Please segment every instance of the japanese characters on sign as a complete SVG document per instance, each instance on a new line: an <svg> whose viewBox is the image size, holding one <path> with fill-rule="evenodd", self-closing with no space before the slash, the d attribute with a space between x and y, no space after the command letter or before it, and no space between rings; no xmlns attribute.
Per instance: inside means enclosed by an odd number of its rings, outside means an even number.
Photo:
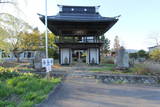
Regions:
<svg viewBox="0 0 160 107"><path fill-rule="evenodd" d="M53 58L45 58L43 59L42 60L42 67L45 67L47 72L51 71L51 67L53 64Z"/></svg>

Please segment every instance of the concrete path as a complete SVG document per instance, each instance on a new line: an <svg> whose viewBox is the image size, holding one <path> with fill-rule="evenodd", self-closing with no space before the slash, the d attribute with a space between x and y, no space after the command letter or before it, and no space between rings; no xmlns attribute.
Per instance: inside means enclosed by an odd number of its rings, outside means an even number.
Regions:
<svg viewBox="0 0 160 107"><path fill-rule="evenodd" d="M83 77L77 76L80 74L75 71L70 73L70 74L59 89L55 94L50 96L49 100L40 105L39 107L160 107L160 88L156 87L142 86L120 85L110 85L104 84L99 82L93 78L89 77Z"/></svg>

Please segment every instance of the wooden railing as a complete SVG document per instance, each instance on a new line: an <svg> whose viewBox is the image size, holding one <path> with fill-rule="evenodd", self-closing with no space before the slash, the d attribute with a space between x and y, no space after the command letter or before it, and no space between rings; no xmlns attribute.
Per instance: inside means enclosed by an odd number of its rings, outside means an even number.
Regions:
<svg viewBox="0 0 160 107"><path fill-rule="evenodd" d="M103 41L101 40L88 39L82 40L68 39L57 39L56 38L55 43L103 43Z"/></svg>

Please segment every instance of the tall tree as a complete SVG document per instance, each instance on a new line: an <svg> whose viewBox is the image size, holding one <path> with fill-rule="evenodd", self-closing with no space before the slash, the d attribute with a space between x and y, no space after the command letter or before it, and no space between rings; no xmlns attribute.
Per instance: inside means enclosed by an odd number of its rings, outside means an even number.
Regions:
<svg viewBox="0 0 160 107"><path fill-rule="evenodd" d="M22 51L22 47L20 46L22 46L21 42L22 44L21 40L22 42L22 38L21 36L25 33L23 32L27 32L32 31L32 27L26 23L26 22L11 15L6 13L2 13L4 14L0 14L1 18L0 16L0 22L1 26L7 33L8 34L6 39L5 39L9 45L8 48L17 58L18 61L19 56Z"/></svg>
<svg viewBox="0 0 160 107"><path fill-rule="evenodd" d="M148 55L146 51L144 50L140 50L137 52L138 56L138 57L143 58L147 58Z"/></svg>
<svg viewBox="0 0 160 107"><path fill-rule="evenodd" d="M9 52L8 48L7 48L9 45L6 41L8 34L4 29L0 27L0 50L4 50L5 52Z"/></svg>
<svg viewBox="0 0 160 107"><path fill-rule="evenodd" d="M57 58L58 57L58 53L57 55L58 48L56 44L55 43L56 36L52 33L50 31L48 34L48 51L49 57ZM42 43L43 48L41 49L45 50L45 33L43 33L42 36L42 42L43 44Z"/></svg>
<svg viewBox="0 0 160 107"><path fill-rule="evenodd" d="M120 48L120 41L118 36L116 36L114 40L114 51L117 52Z"/></svg>
<svg viewBox="0 0 160 107"><path fill-rule="evenodd" d="M104 43L102 49L102 53L106 53L109 52L110 46L110 41L107 37L106 39L104 35L103 36L102 34L101 39L103 42Z"/></svg>
<svg viewBox="0 0 160 107"><path fill-rule="evenodd" d="M21 49L23 50L27 50L25 51L30 50L40 50L42 43L41 34L37 28L34 28L32 32L30 33L26 32L21 34Z"/></svg>

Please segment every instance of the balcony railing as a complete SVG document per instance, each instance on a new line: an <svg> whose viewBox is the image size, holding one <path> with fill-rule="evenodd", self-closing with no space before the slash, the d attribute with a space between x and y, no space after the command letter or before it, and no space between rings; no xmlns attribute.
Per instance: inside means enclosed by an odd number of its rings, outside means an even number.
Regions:
<svg viewBox="0 0 160 107"><path fill-rule="evenodd" d="M89 39L78 40L76 39L57 39L56 38L55 43L105 43L101 40Z"/></svg>

